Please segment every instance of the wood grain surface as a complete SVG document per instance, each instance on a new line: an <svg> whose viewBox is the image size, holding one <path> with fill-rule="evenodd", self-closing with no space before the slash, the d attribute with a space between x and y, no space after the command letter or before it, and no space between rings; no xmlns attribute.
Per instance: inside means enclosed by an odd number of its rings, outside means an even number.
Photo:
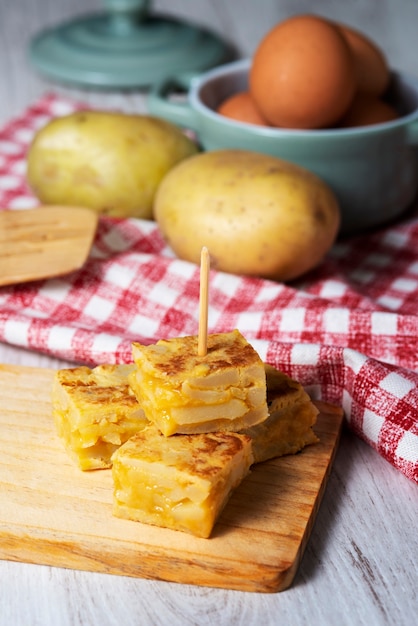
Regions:
<svg viewBox="0 0 418 626"><path fill-rule="evenodd" d="M197 538L184 533L115 518L112 514L112 479L110 471L83 472L73 465L56 434L51 414L50 390L54 370L2 365L0 369L0 548L0 558L68 568L248 591L275 592L288 588L294 578L323 494L341 429L343 411L322 404L316 430L321 443L306 448L302 453L257 465L234 493L223 512L210 539Z"/></svg>
<svg viewBox="0 0 418 626"><path fill-rule="evenodd" d="M418 552L418 505L417 488L348 429L344 428L332 470L303 558L291 587L283 593L261 594L170 583L162 581L43 566L0 559L0 626L152 626L276 626L280 624L296 626L412 626L417 620L416 556ZM235 44L242 55L251 55L258 40L273 24L292 12L316 12L363 30L384 48L393 66L413 75L417 74L416 51L416 26L418 22L418 3L414 0L365 0L361 2L338 2L326 0L291 2L236 0L227 3L222 0L155 0L151 3L155 10L186 18L212 28ZM50 90L102 108L114 108L130 112L146 112L146 92L101 92L71 88L44 79L31 67L27 52L30 39L41 30L85 13L101 10L104 4L99 0L20 0L16 2L0 2L0 40L2 45L0 59L0 123L7 124ZM15 365L54 368L72 365L56 358L0 342L0 361ZM10 185L10 177L0 175L0 184ZM5 466L0 464L0 477L4 476Z"/></svg>
<svg viewBox="0 0 418 626"><path fill-rule="evenodd" d="M0 211L0 286L13 284L63 275L81 268L87 259L97 227L98 214L84 207L62 206L46 206L24 211Z"/></svg>

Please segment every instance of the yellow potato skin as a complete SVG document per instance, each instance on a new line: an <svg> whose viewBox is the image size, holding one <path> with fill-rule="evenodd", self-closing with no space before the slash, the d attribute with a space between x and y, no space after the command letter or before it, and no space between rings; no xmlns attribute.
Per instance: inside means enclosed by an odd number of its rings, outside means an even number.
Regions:
<svg viewBox="0 0 418 626"><path fill-rule="evenodd" d="M135 217L151 219L154 194L164 175L181 160L198 152L197 145L172 124L161 119L150 116L99 111L80 111L75 113L53 119L37 132L31 144L27 158L27 180L34 193L43 204L78 205L88 207L102 214L117 217Z"/></svg>
<svg viewBox="0 0 418 626"><path fill-rule="evenodd" d="M154 215L166 240L179 258L199 264L202 246L208 246L212 267L229 273L255 276L281 281L293 280L319 264L337 236L340 222L340 209L335 195L324 182L306 170L275 157L246 150L218 150L192 156L176 166L165 176L155 196Z"/></svg>

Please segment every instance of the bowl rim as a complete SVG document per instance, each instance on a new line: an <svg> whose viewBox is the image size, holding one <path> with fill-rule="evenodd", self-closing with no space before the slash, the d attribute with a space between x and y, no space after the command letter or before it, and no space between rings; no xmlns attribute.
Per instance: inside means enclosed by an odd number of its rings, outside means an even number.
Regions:
<svg viewBox="0 0 418 626"><path fill-rule="evenodd" d="M269 127L264 127L227 118L216 112L203 102L200 97L200 91L212 80L233 74L248 71L251 64L251 58L245 58L218 66L192 78L188 94L189 105L203 116L205 116L222 126L239 129L253 135L269 138L276 138L290 135L302 138L310 138L314 137L322 138L340 136L353 136L375 134L407 126L418 120L418 107L413 111L394 120L365 126L345 128L301 129ZM418 78L412 76L399 70L391 69L392 78L398 78L405 82L416 91L418 96Z"/></svg>

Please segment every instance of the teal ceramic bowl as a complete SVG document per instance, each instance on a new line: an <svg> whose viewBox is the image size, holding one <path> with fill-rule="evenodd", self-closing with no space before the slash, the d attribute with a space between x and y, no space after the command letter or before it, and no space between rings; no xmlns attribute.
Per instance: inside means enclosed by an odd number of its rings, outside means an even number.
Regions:
<svg viewBox="0 0 418 626"><path fill-rule="evenodd" d="M173 99L173 94L188 81L183 77L173 77L154 86L149 94L148 105L149 112L195 132L203 150L234 148L263 152L293 162L313 172L330 185L339 200L342 216L341 234L356 234L383 224L401 215L411 204L417 194L418 180L417 148L418 144L418 80L397 72L392 72L392 79L387 98L398 110L400 117L394 121L370 126L346 129L302 130L267 128L233 121L215 112L222 100L235 93L247 89L250 60L242 60L218 67L190 80L186 99Z"/></svg>

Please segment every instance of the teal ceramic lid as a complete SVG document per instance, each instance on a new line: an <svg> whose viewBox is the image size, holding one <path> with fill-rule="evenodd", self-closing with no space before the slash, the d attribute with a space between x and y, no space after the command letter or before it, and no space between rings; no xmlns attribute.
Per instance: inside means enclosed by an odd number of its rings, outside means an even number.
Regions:
<svg viewBox="0 0 418 626"><path fill-rule="evenodd" d="M220 39L210 32L196 26L167 17L147 14L148 3L140 0L107 0L107 11L81 17L40 33L32 40L29 51L31 60L40 72L55 80L78 85L114 88L129 88L150 85L174 74L199 72L224 62L229 56L228 48Z"/></svg>

